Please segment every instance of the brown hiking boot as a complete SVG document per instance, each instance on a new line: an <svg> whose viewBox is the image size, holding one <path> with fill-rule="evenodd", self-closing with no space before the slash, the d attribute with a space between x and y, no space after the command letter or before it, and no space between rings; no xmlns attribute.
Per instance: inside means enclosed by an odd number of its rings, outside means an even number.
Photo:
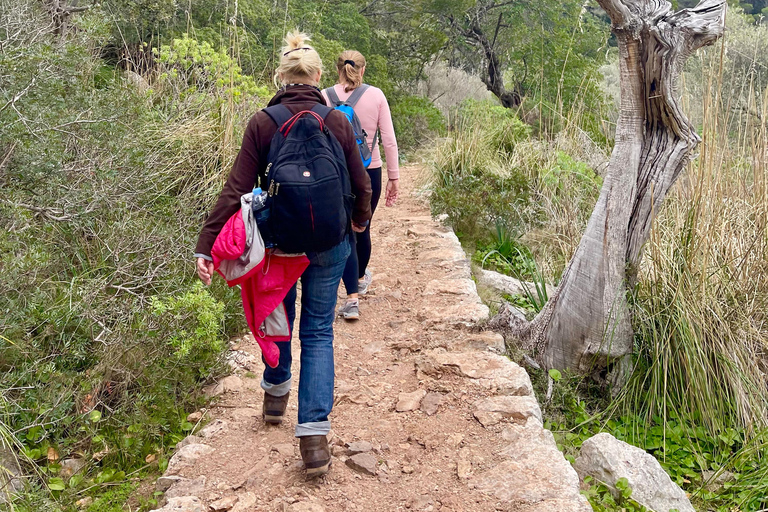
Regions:
<svg viewBox="0 0 768 512"><path fill-rule="evenodd" d="M326 435L315 435L313 436L306 436L300 437L300 450L302 459L305 465L307 478L312 478L323 475L327 473L331 464L331 455Z"/></svg>
<svg viewBox="0 0 768 512"><path fill-rule="evenodd" d="M282 422L288 403L290 392L289 392L282 396L278 397L269 394L265 392L263 406L263 418L265 422L269 424L278 425Z"/></svg>

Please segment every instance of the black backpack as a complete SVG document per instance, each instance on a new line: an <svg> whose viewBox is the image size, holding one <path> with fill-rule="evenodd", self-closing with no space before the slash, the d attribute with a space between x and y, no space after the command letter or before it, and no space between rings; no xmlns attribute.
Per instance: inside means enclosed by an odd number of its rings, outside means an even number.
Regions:
<svg viewBox="0 0 768 512"><path fill-rule="evenodd" d="M339 142L325 124L325 117L334 110L324 105L318 104L311 109L292 114L286 106L278 104L263 110L273 119L278 128L271 141L267 165L265 186L268 194L266 206L269 210L268 222L266 228L259 227L265 242L272 242L281 250L287 253L321 252L330 249L343 241L349 232L353 198L345 155Z"/></svg>
<svg viewBox="0 0 768 512"><path fill-rule="evenodd" d="M335 109L341 111L352 125L355 136L364 166L367 170L372 161L372 148L376 148L378 133L378 129L375 133L371 147L368 146L367 137L367 133L362 128L361 123L354 110L355 106L365 91L369 88L369 84L362 84L354 90L347 100L341 101L333 86L325 90L329 100Z"/></svg>

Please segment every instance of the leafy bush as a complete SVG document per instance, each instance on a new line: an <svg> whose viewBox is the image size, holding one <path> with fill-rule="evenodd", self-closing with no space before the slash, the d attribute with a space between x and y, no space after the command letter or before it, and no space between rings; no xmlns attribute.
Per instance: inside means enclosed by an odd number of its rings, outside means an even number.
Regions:
<svg viewBox="0 0 768 512"><path fill-rule="evenodd" d="M441 113L429 99L417 96L397 95L391 99L391 113L395 131L398 142L398 146L404 150L414 149L429 143L437 137L445 132L445 122Z"/></svg>

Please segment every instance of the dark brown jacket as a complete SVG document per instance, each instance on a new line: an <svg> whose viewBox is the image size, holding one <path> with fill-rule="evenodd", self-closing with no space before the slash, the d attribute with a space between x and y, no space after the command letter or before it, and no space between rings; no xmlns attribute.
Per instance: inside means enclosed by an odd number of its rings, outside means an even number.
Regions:
<svg viewBox="0 0 768 512"><path fill-rule="evenodd" d="M241 149L216 204L204 224L194 253L210 256L213 243L227 220L240 209L240 197L253 190L258 176L264 174L267 164L267 157L271 140L277 129L274 122L266 113L259 111L250 119L243 138ZM351 125L341 112L333 111L327 116L326 124L339 141L345 153L352 191L356 198L351 218L358 224L363 224L371 218L371 187L370 178L363 165ZM280 103L284 105L293 113L310 109L317 103L325 104L324 99L318 89L307 85L294 85L281 90L269 101L269 106Z"/></svg>

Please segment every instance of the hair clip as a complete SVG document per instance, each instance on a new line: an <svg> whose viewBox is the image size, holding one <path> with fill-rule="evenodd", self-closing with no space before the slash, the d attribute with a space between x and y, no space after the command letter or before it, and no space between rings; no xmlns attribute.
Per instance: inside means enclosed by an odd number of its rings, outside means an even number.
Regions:
<svg viewBox="0 0 768 512"><path fill-rule="evenodd" d="M308 47L298 47L300 48L296 48L284 53L283 56L286 56L291 53L299 50L303 50L308 51L306 50L311 50L314 48Z"/></svg>

